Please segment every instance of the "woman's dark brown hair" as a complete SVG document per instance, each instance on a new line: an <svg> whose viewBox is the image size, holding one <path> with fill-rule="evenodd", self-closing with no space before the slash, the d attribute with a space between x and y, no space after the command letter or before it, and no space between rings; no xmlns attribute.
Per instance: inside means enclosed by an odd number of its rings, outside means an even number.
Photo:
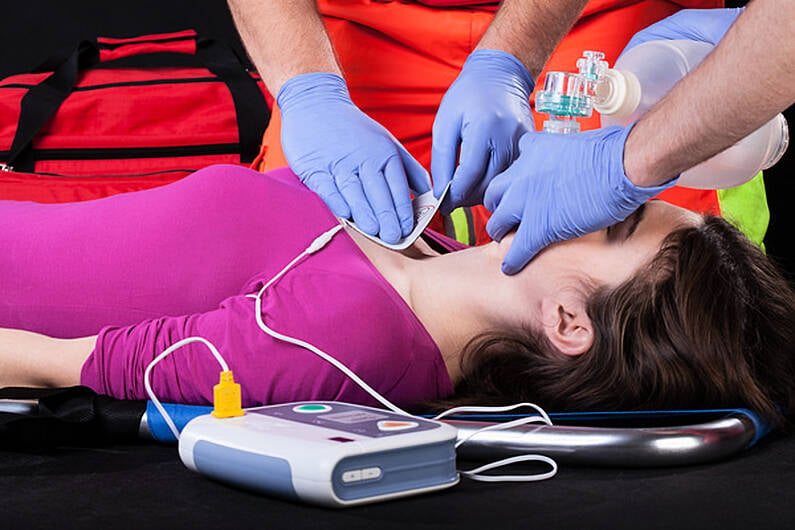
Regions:
<svg viewBox="0 0 795 530"><path fill-rule="evenodd" d="M594 326L594 343L588 352L576 357L559 354L540 332L526 330L508 335L504 333L481 335L468 345L462 357L462 379L456 387L455 403L511 403L528 399L554 411L585 410L624 410L729 407L748 407L774 422L782 420L781 411L795 408L795 297L785 280L768 258L725 220L708 216L702 226L679 229L670 234L653 260L629 280L616 287L598 287L589 297L586 308Z"/></svg>

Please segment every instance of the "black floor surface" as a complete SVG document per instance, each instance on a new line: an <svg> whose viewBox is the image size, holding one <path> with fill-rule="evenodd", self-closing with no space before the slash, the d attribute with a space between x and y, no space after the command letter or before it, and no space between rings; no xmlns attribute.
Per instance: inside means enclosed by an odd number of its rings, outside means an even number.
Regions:
<svg viewBox="0 0 795 530"><path fill-rule="evenodd" d="M157 446L121 446L104 449L71 449L40 455L0 453L0 524L4 529L31 528L71 528L266 529L409 529L564 528L607 529L787 529L795 527L795 436L772 436L759 446L731 460L705 465L664 469L605 469L562 466L558 476L548 481L524 484L488 484L465 480L452 489L439 493L350 509L332 510L289 503L229 488L191 472L179 462L176 448Z"/></svg>

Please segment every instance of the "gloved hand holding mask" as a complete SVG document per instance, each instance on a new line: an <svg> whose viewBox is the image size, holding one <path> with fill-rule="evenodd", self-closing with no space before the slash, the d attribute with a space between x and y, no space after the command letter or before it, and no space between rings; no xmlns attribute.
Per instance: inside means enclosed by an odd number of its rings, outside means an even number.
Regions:
<svg viewBox="0 0 795 530"><path fill-rule="evenodd" d="M493 213L486 227L490 236L499 242L511 229L517 228L517 233L503 261L502 270L507 274L517 273L543 248L553 242L572 238L605 228L623 220L647 200L675 183L675 179L662 186L643 188L634 185L625 175L623 165L624 144L631 128L615 126L588 132L568 135L530 132L523 136L520 142L521 155L508 170L495 177L486 191L484 205Z"/></svg>

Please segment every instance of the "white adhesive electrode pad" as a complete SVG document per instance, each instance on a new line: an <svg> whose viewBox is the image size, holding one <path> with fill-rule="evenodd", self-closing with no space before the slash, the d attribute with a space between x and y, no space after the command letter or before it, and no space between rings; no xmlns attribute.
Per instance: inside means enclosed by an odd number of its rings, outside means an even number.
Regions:
<svg viewBox="0 0 795 530"><path fill-rule="evenodd" d="M353 228L370 239L383 246L395 250L402 250L412 245L426 228L448 191L450 184L449 182L438 199L434 197L432 190L415 197L412 201L412 205L414 213L414 228L408 236L402 238L394 244L388 243L377 237L362 231L352 220L346 219L340 219L344 224Z"/></svg>
<svg viewBox="0 0 795 530"><path fill-rule="evenodd" d="M179 456L188 468L218 480L270 495L332 507L342 507L396 498L450 487L458 482L455 447L457 429L443 423L364 406L335 402L299 402L248 409L244 416L221 419L208 415L198 417L186 424L179 441Z"/></svg>

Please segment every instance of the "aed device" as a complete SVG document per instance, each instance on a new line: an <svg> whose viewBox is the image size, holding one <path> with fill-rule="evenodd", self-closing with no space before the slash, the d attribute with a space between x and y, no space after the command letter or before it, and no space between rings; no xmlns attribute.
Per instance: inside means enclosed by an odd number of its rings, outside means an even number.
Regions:
<svg viewBox="0 0 795 530"><path fill-rule="evenodd" d="M458 429L443 423L364 406L337 402L311 401L276 405L247 409L244 416L219 419L207 414L191 420L182 430L179 442L179 455L187 467L216 480L269 495L331 507L344 507L403 497L450 487L458 483L455 445Z"/></svg>

